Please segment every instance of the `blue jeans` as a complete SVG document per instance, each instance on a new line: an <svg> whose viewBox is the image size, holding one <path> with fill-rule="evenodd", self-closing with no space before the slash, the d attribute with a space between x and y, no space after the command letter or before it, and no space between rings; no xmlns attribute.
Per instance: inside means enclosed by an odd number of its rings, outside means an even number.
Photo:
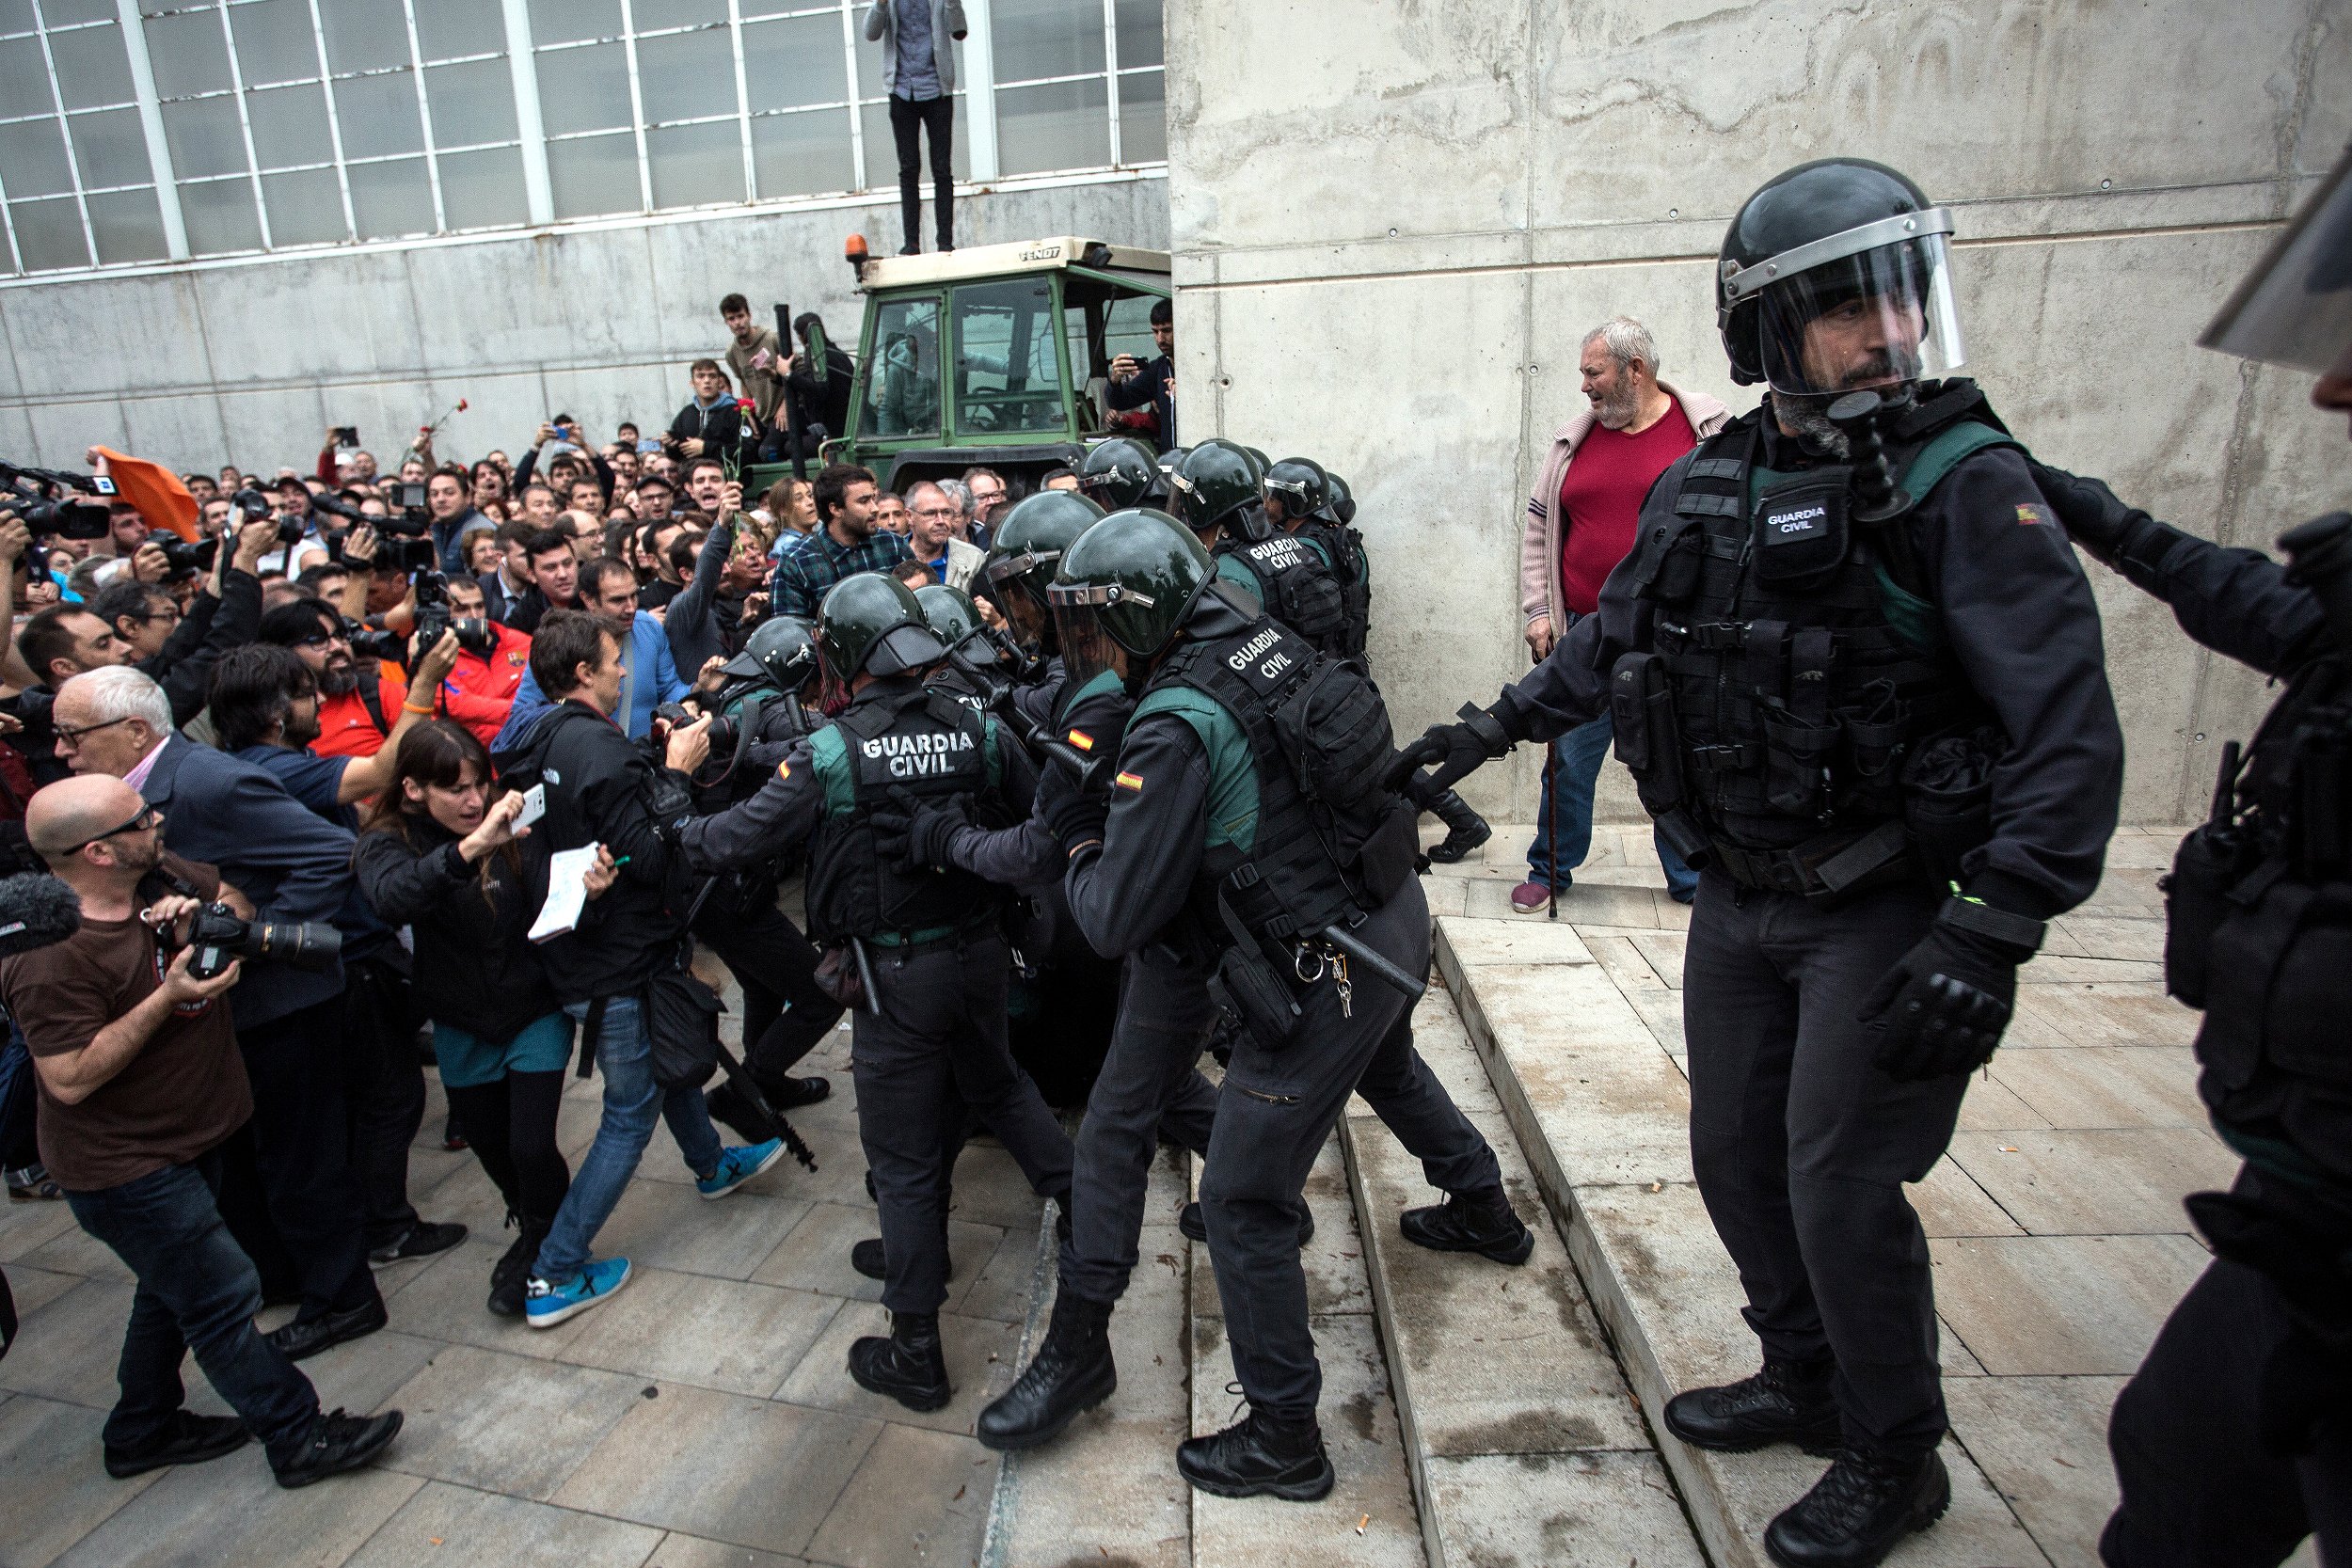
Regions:
<svg viewBox="0 0 2352 1568"><path fill-rule="evenodd" d="M1573 871L1590 853L1593 807L1597 776L1613 739L1611 718L1605 714L1559 736L1553 743L1557 755L1556 784L1548 780L1540 801L1534 837L1527 853L1532 881L1565 888L1571 884ZM1671 893L1686 903L1695 893L1699 876L1659 838L1655 845ZM1553 792L1556 786L1559 845L1552 844Z"/></svg>
<svg viewBox="0 0 2352 1568"><path fill-rule="evenodd" d="M650 1041L640 998L625 995L609 998L596 1048L597 1068L604 1077L603 1111L596 1137L574 1177L538 1255L534 1275L558 1282L572 1278L590 1259L591 1243L619 1200L650 1141L658 1117L666 1120L690 1167L700 1178L716 1172L723 1150L699 1087L683 1085L664 1091L654 1080ZM564 1009L577 1021L585 1021L590 1006L580 1002Z"/></svg>
<svg viewBox="0 0 2352 1568"><path fill-rule="evenodd" d="M69 1191L66 1200L83 1229L113 1249L138 1280L118 1369L120 1397L103 1428L107 1449L134 1454L168 1436L184 1394L179 1368L191 1350L207 1379L266 1449L273 1466L280 1469L298 1455L320 1408L315 1390L305 1375L257 1330L251 1320L263 1307L259 1276L253 1263L230 1236L215 1204L221 1164L214 1152L190 1164L169 1165L120 1186L90 1192Z"/></svg>

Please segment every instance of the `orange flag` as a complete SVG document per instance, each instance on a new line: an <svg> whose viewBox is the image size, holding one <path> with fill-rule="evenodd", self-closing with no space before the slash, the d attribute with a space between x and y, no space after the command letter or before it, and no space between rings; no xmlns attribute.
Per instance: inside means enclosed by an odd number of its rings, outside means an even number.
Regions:
<svg viewBox="0 0 2352 1568"><path fill-rule="evenodd" d="M166 528L191 543L197 539L200 507L179 477L160 464L125 455L102 446L96 449L124 500L133 505L151 527Z"/></svg>

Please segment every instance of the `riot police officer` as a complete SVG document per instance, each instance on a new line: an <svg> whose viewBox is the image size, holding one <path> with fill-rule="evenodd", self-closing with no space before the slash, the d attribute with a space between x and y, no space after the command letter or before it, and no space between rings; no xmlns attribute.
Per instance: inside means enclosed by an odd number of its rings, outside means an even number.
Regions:
<svg viewBox="0 0 2352 1568"><path fill-rule="evenodd" d="M1164 505L1164 499L1153 500L1152 493L1159 483L1159 464L1150 446L1133 437L1111 437L1090 448L1077 468L1080 493L1108 512L1139 505Z"/></svg>
<svg viewBox="0 0 2352 1568"><path fill-rule="evenodd" d="M1215 575L1214 562L1179 522L1136 509L1109 516L1069 547L1050 594L1072 683L1083 693L1105 678L1138 697L1108 793L1071 792L1048 808L1070 862L1066 883L1073 916L1103 953L1181 952L1196 974L1207 969L1248 1027L1236 1040L1207 1152L1200 1196L1234 1363L1251 1414L1233 1428L1181 1445L1178 1469L1193 1486L1219 1495L1315 1500L1333 1481L1315 1416L1320 1387L1298 1246L1302 1184L1352 1090L1362 1094L1450 1198L1403 1216L1406 1236L1421 1244L1523 1263L1534 1241L1504 1197L1495 1155L1412 1050L1407 990L1427 972L1430 922L1414 871L1412 808L1378 784L1391 745L1379 694L1349 665L1326 659ZM1041 1362L1100 1325L1066 1322L1064 1289ZM1312 680L1315 697L1293 705L1297 733L1279 735L1277 712Z"/></svg>
<svg viewBox="0 0 2352 1568"><path fill-rule="evenodd" d="M1069 1141L1006 1049L1007 954L994 892L974 877L914 871L877 845L876 812L897 801L938 802L1004 819L1026 815L1034 774L993 721L921 683L920 673L945 654L905 585L879 573L845 578L821 604L817 643L828 673L851 692L848 708L796 746L753 799L717 816L688 820L675 832L696 870L714 871L756 861L803 840L810 845L806 905L818 942L847 955L863 994L853 1003L852 1046L860 1130L882 1221L891 1335L855 1340L848 1368L860 1386L918 1410L940 1409L951 1396L936 1318L947 1277L946 1184L967 1107L999 1135L1037 1192L1068 1202Z"/></svg>
<svg viewBox="0 0 2352 1568"><path fill-rule="evenodd" d="M2120 502L2103 483L2041 469L2043 488L2078 545L2172 608L2189 637L2286 685L2245 752L2227 746L2210 822L2184 841L2168 881L2167 990L2205 1015L2194 1047L2215 1130L2246 1162L2230 1192L2192 1195L2188 1212L2218 1255L2174 1311L2113 1408L2109 1438L2122 1497L2099 1546L2112 1567L2278 1564L2315 1531L2323 1561L2352 1560L2352 1054L2344 1020L2352 1007L2352 517L2338 511L2281 537L2293 565L2184 533ZM2201 341L2228 354L2319 373L2312 402L2338 413L2352 412L2352 155L2347 155Z"/></svg>
<svg viewBox="0 0 2352 1568"><path fill-rule="evenodd" d="M1764 1544L1781 1563L1870 1565L1947 1507L1950 1486L1934 1450L1946 1428L1928 1248L1902 1185L1924 1177L1947 1147L1969 1077L1996 1044L2044 924L2094 887L2118 811L2122 752L2090 588L2018 453L1971 382L1940 379L1963 358L1947 242L1952 221L1902 175L1876 164L1834 158L1788 169L1747 198L1727 230L1717 276L1718 324L1736 381L1769 384L1767 402L1675 463L1645 499L1636 546L1551 656L1487 707L1432 729L1399 760L1438 765L1420 787L1449 784L1521 740L1543 740L1609 711L1616 745L1668 840L1702 869L1683 975L1694 1173L1713 1223L1739 1270L1765 1364L1754 1377L1676 1396L1662 1418L1681 1441L1734 1452L1784 1440L1839 1451L1820 1482L1768 1527Z"/></svg>

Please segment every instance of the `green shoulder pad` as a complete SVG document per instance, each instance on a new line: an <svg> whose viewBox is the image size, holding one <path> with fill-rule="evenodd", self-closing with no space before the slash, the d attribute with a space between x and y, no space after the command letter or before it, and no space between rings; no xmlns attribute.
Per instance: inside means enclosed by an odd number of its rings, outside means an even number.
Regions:
<svg viewBox="0 0 2352 1568"><path fill-rule="evenodd" d="M829 723L815 732L809 738L809 761L824 787L827 817L846 816L854 805L854 788L849 763L846 741L838 725Z"/></svg>
<svg viewBox="0 0 2352 1568"><path fill-rule="evenodd" d="M1916 451L1897 481L1916 500L1924 499L1941 480L1968 456L1992 447L2008 446L2025 451L2025 447L2012 436L1973 420L1964 420L1939 432Z"/></svg>
<svg viewBox="0 0 2352 1568"><path fill-rule="evenodd" d="M1256 772L1248 739L1238 721L1216 700L1191 687L1170 684L1147 694L1129 721L1129 730L1149 715L1172 712L1191 726L1202 744L1210 770L1211 785L1206 810L1208 848L1229 844L1246 856L1253 847L1260 801Z"/></svg>

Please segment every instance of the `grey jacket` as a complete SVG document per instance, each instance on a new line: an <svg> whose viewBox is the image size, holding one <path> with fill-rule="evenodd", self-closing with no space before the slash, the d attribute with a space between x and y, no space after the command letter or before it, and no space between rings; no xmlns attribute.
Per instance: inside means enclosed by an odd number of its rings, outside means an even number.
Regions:
<svg viewBox="0 0 2352 1568"><path fill-rule="evenodd" d="M956 87L954 50L936 47L942 39L963 40L968 31L961 0L930 0L935 65L944 96L952 94ZM867 6L864 19L864 35L869 40L879 40L882 46L882 81L885 93L895 92L898 60L895 34L895 0L875 0Z"/></svg>

